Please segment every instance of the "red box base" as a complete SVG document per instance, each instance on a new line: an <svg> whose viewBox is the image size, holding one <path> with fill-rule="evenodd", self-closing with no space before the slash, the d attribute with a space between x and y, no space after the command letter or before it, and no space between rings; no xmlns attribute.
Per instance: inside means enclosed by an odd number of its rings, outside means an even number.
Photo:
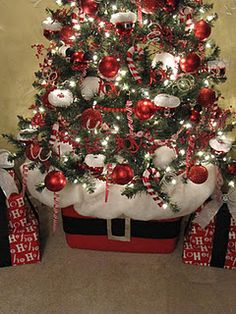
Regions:
<svg viewBox="0 0 236 314"><path fill-rule="evenodd" d="M110 240L105 236L94 236L76 235L72 235L66 234L66 239L68 246L72 248L83 249L95 250L106 251L127 252L135 253L158 253L163 254L172 253L175 249L177 244L178 238L170 239L152 239L132 238L130 242L125 242Z"/></svg>
<svg viewBox="0 0 236 314"><path fill-rule="evenodd" d="M66 239L68 246L72 248L83 249L95 250L106 251L125 252L138 253L156 253L165 254L173 252L176 247L178 240L178 235L172 238L164 239L163 238L159 239L135 237L131 236L131 240L128 242L113 240L109 239L107 235L98 235L82 234L68 233L67 234L65 230ZM64 220L67 217L78 219L87 219L96 220L96 218L86 217L78 215L74 210L73 207L68 207L63 209L62 210L62 216ZM161 223L170 222L179 222L179 230L180 228L180 223L181 219L170 219L172 220L156 221L157 222L163 222Z"/></svg>

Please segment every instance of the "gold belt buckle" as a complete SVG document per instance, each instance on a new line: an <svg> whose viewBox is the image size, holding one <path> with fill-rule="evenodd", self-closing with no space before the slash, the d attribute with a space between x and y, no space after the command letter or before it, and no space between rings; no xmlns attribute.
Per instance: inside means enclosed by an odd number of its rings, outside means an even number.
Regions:
<svg viewBox="0 0 236 314"><path fill-rule="evenodd" d="M125 231L124 236L116 236L112 234L112 219L107 219L107 232L108 238L109 240L113 240L125 242L130 242L131 238L131 219L129 218L124 218L125 220Z"/></svg>

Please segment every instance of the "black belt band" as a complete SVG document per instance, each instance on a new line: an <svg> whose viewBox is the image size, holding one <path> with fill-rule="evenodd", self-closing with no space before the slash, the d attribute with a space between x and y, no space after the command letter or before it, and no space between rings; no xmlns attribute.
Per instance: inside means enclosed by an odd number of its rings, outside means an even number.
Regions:
<svg viewBox="0 0 236 314"><path fill-rule="evenodd" d="M223 268L225 264L225 260L227 252L229 238L229 234L231 219L231 215L228 209L228 205L224 203L218 212L215 219L215 231L214 235L213 244L212 256L210 265L214 267L219 267Z"/></svg>
<svg viewBox="0 0 236 314"><path fill-rule="evenodd" d="M8 219L8 214L6 202L6 198L1 188L0 189L0 267L12 266L10 250L9 238Z"/></svg>
<svg viewBox="0 0 236 314"><path fill-rule="evenodd" d="M181 219L174 221L161 222L159 221L147 221L131 220L131 236L134 237L146 238L161 239L171 239L175 238L179 235L181 223ZM103 219L76 218L75 218L62 215L64 232L68 234L91 235L107 235L107 220ZM112 234L115 236L123 236L125 232L125 219L112 219Z"/></svg>

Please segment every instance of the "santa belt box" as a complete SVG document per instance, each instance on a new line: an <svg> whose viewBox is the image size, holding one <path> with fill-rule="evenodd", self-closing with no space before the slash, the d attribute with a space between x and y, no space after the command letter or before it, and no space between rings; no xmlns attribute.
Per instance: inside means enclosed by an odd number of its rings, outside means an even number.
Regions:
<svg viewBox="0 0 236 314"><path fill-rule="evenodd" d="M189 225L187 226L184 240L183 257L183 262L187 264L205 266L209 266L230 269L236 269L236 223L229 211L227 204L223 204L216 215L204 229L197 223L195 221L199 214L199 212L190 218Z"/></svg>
<svg viewBox="0 0 236 314"><path fill-rule="evenodd" d="M25 205L24 199L21 193L17 194L17 193L11 195L8 199L8 207L7 204L5 194L0 187L0 267L15 266L26 264L31 264L40 262L39 230L38 216L32 210L31 203L30 207Z"/></svg>
<svg viewBox="0 0 236 314"><path fill-rule="evenodd" d="M128 252L151 253L169 253L173 252L177 244L179 234L181 225L181 219L143 221L128 219L130 218L120 218L108 220L82 216L77 213L72 206L62 209L62 213L63 225L67 243L72 248L108 251Z"/></svg>

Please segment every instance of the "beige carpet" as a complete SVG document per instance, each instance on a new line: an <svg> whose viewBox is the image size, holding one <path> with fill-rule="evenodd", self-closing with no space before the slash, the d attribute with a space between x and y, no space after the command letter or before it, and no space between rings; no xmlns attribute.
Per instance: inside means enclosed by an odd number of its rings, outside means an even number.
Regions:
<svg viewBox="0 0 236 314"><path fill-rule="evenodd" d="M121 314L231 314L236 313L236 271L200 267L184 265L181 261L181 242L174 254L166 255L135 254L74 250L67 247L60 227L56 235L50 235L47 239L42 263L37 265L29 265L13 268L0 268L0 314L45 314L108 314L112 313ZM47 236L48 220L48 210L44 209L42 217L44 224L43 230L44 240Z"/></svg>

